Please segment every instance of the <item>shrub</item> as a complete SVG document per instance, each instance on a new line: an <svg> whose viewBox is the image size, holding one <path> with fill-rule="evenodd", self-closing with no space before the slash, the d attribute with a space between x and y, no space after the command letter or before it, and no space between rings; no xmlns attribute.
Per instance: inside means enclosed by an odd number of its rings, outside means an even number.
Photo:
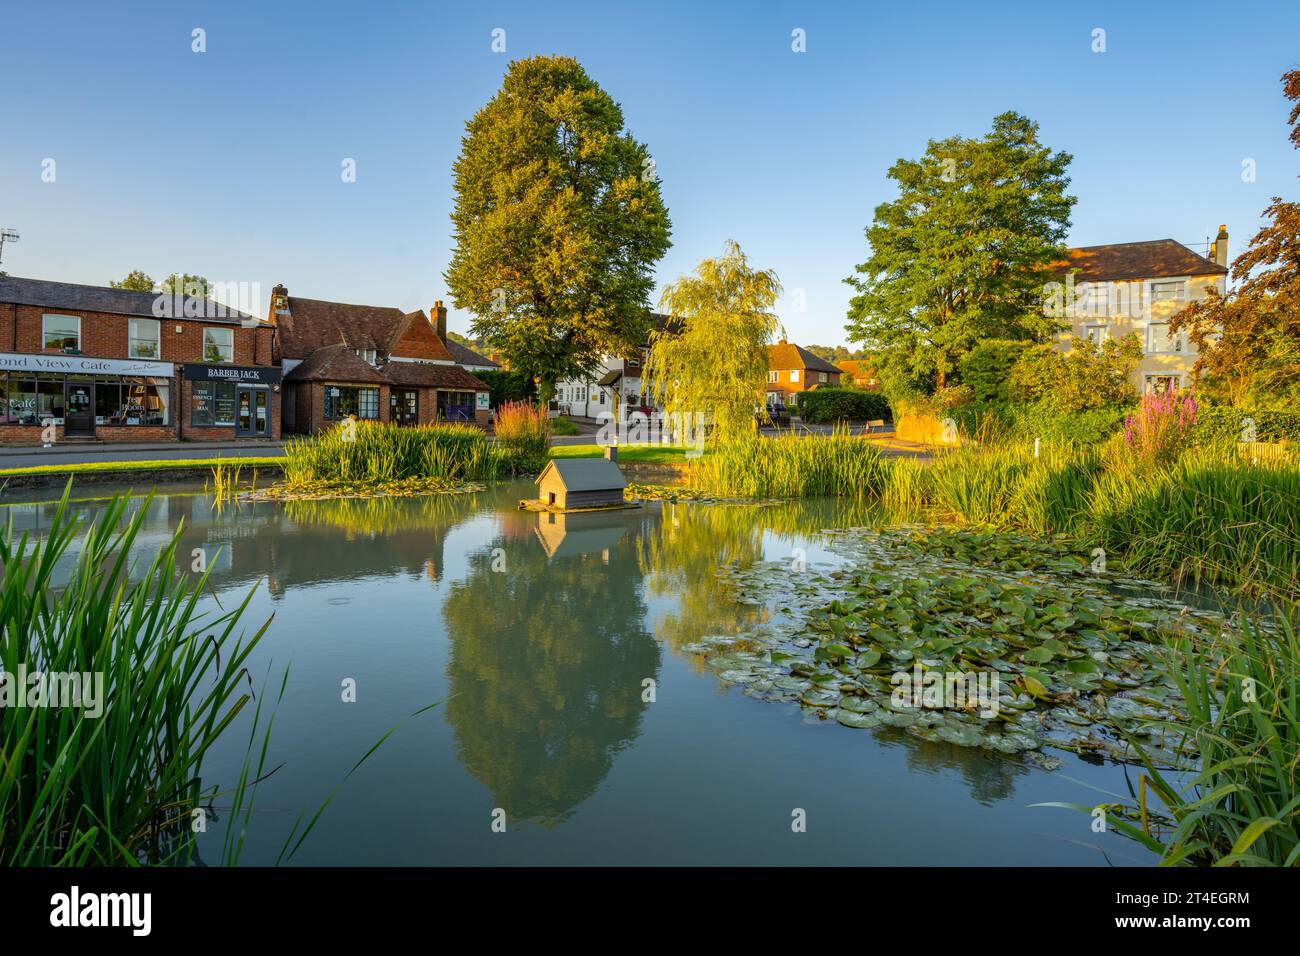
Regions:
<svg viewBox="0 0 1300 956"><path fill-rule="evenodd" d="M1040 438L1047 442L1080 446L1098 445L1117 434L1124 424L1125 408L1108 407L1075 412L1062 411L1052 403L1042 402L1020 406L995 402L974 402L951 411L961 434L982 442L1012 439L1030 440Z"/></svg>
<svg viewBox="0 0 1300 956"><path fill-rule="evenodd" d="M1005 340L985 340L976 345L960 362L959 371L962 382L971 388L973 402L1007 402L1014 398L1009 383L1012 368L1030 346L1028 342Z"/></svg>
<svg viewBox="0 0 1300 956"><path fill-rule="evenodd" d="M882 393L839 388L820 388L800 394L799 405L800 417L807 423L827 423L846 420L861 421L893 418L888 401Z"/></svg>
<svg viewBox="0 0 1300 956"><path fill-rule="evenodd" d="M572 436L578 434L578 426L568 418L558 417L550 420L551 435Z"/></svg>
<svg viewBox="0 0 1300 956"><path fill-rule="evenodd" d="M1142 346L1135 332L1118 339L1108 339L1099 346L1088 340L1072 338L1068 351L1062 353L1052 345L1042 345L1026 350L1012 368L1009 386L1014 396L1021 401L1050 403L1061 411L1070 412L1128 404L1132 398L1131 375L1142 355Z"/></svg>
<svg viewBox="0 0 1300 956"><path fill-rule="evenodd" d="M544 410L533 404L521 402L507 402L498 409L495 420L495 432L498 448L504 465L515 474L540 472L547 462L551 432L551 423Z"/></svg>
<svg viewBox="0 0 1300 956"><path fill-rule="evenodd" d="M1144 395L1137 410L1127 415L1124 421L1124 444L1138 467L1149 467L1171 461L1181 453L1188 443L1198 408L1195 398L1189 393L1180 398L1170 389L1160 393L1149 393Z"/></svg>

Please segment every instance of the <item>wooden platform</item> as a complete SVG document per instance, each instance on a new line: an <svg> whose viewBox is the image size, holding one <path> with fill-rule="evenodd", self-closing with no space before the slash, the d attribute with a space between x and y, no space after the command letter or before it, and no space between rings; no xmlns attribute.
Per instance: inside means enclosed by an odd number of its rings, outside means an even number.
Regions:
<svg viewBox="0 0 1300 956"><path fill-rule="evenodd" d="M546 512L562 514L569 514L589 512L605 512L631 510L637 510L643 507L641 503L629 502L623 502L615 505L571 508L562 508L550 505L539 499L524 499L519 501L518 509L535 512Z"/></svg>

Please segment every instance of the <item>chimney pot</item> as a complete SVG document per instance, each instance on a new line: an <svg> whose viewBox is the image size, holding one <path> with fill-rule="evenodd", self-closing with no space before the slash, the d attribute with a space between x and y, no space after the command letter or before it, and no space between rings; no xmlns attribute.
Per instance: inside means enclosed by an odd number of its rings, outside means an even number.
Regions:
<svg viewBox="0 0 1300 956"><path fill-rule="evenodd" d="M604 446L603 455L606 460L617 462L618 454L617 445L612 444Z"/></svg>

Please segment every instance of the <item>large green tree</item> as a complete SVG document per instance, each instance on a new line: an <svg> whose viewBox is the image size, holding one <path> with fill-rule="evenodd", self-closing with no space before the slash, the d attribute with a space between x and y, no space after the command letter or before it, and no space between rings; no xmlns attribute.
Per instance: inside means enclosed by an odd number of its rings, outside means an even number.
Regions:
<svg viewBox="0 0 1300 956"><path fill-rule="evenodd" d="M1171 320L1171 331L1185 330L1199 351L1195 372L1199 390L1216 399L1241 407L1291 409L1300 405L1300 204L1273 197L1264 212L1266 223L1232 264L1232 277L1238 286L1223 296L1212 291L1205 299L1194 302ZM1291 142L1300 150L1300 68L1283 74L1283 94L1294 103L1289 116Z"/></svg>
<svg viewBox="0 0 1300 956"><path fill-rule="evenodd" d="M980 138L953 137L930 141L921 159L899 159L888 172L899 188L898 197L877 207L866 233L872 254L846 281L856 289L848 314L848 336L881 356L882 364L900 364L902 376L942 388L961 357L983 338L1047 340L1057 329L1056 321L1044 314L1043 304L1044 268L1063 257L1073 197L1067 194L1070 154L1053 151L1039 141L1037 123L1010 111L994 118L992 130Z"/></svg>
<svg viewBox="0 0 1300 956"><path fill-rule="evenodd" d="M455 167L454 253L445 277L456 305L475 314L472 332L497 347L513 367L538 377L542 401L551 399L557 379L593 373L603 353L626 353L643 345L648 331L647 307L654 265L670 247L670 223L647 147L625 131L622 108L570 57L540 56L511 63L500 92L469 121Z"/></svg>
<svg viewBox="0 0 1300 956"><path fill-rule="evenodd" d="M772 309L782 290L774 271L752 269L738 244L729 241L722 257L703 259L692 276L683 276L665 288L659 306L674 319L670 327L653 332L645 370L648 389L670 416L686 416L686 423L693 423L700 414L712 423L714 439L724 439L754 433L756 408L763 408L768 369L767 346L781 326Z"/></svg>
<svg viewBox="0 0 1300 956"><path fill-rule="evenodd" d="M141 270L133 270L120 281L110 281L110 288L140 292L153 293L156 284L153 279Z"/></svg>

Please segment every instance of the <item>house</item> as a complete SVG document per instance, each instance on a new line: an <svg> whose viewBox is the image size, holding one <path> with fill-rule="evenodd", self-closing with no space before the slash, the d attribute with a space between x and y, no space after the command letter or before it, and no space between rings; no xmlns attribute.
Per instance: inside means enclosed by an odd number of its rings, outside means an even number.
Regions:
<svg viewBox="0 0 1300 956"><path fill-rule="evenodd" d="M597 371L591 377L565 379L557 382L551 411L578 417L599 418L602 412L609 412L621 403L627 410L650 409L654 405L645 394L643 374L649 348L648 340L643 346L627 356L604 355ZM651 312L649 316L652 327L657 331L672 330L673 322L669 316Z"/></svg>
<svg viewBox="0 0 1300 956"><path fill-rule="evenodd" d="M438 300L431 309L432 319L421 310L407 313L395 308L342 303L290 296L285 285L277 285L272 293L269 321L274 327L275 355L284 372L284 430L310 435L348 417L406 425L446 421L488 424L489 387L460 365L445 336L447 310Z"/></svg>
<svg viewBox="0 0 1300 956"><path fill-rule="evenodd" d="M867 360L845 360L837 363L837 367L842 371L841 384L862 390L879 391L881 387L877 375L877 370L874 362Z"/></svg>
<svg viewBox="0 0 1300 956"><path fill-rule="evenodd" d="M471 373L483 371L501 371L501 365L492 359L484 356L460 343L449 338L444 342L456 363Z"/></svg>
<svg viewBox="0 0 1300 956"><path fill-rule="evenodd" d="M1139 393L1189 386L1198 351L1184 333L1169 335L1169 319L1191 302L1204 298L1211 289L1223 293L1228 273L1228 232L1222 224L1205 257L1171 238L1069 249L1068 260L1053 265L1053 270L1065 280L1063 298L1051 306L1067 325L1058 342L1058 348L1068 349L1072 335L1098 343L1137 332L1143 348L1143 357L1133 374L1132 383Z"/></svg>
<svg viewBox="0 0 1300 956"><path fill-rule="evenodd" d="M210 299L0 275L0 443L43 443L48 440L143 441L270 439L280 438L281 372L273 356L273 327L257 318Z"/></svg>
<svg viewBox="0 0 1300 956"><path fill-rule="evenodd" d="M544 507L562 510L617 507L623 506L623 491L626 487L626 481L616 462L608 457L600 459L551 459L537 479L540 501Z"/></svg>
<svg viewBox="0 0 1300 956"><path fill-rule="evenodd" d="M842 369L797 345L782 339L778 343L768 346L768 371L767 401L769 405L778 403L797 407L798 393L826 386L839 386Z"/></svg>

